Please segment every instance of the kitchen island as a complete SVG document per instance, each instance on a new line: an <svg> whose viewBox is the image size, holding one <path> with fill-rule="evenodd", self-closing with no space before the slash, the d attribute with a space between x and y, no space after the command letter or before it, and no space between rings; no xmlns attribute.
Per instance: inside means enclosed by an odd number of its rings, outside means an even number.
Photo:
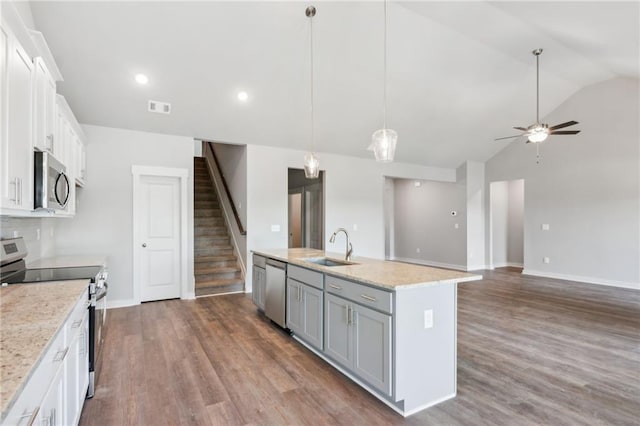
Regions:
<svg viewBox="0 0 640 426"><path fill-rule="evenodd" d="M269 293L269 259L286 263L286 324L296 339L400 414L407 416L452 397L456 396L456 377L457 283L482 279L481 275L403 263L356 257L347 262L338 254L309 249L267 249L254 251L254 292L259 295Z"/></svg>
<svg viewBox="0 0 640 426"><path fill-rule="evenodd" d="M72 344L77 344L79 354L86 356L88 345L87 329L88 280L67 281L12 285L0 287L0 390L1 424L16 424L20 421L31 420L46 421L51 414L42 408L46 406L46 395L51 393L51 382L60 375L61 366L66 362L70 373L73 367L67 360L73 359ZM71 422L80 415L77 411L65 419ZM84 394L78 385L78 397L84 398ZM76 364L84 368L79 359ZM78 367L78 373L84 372ZM57 419L61 420L59 412Z"/></svg>

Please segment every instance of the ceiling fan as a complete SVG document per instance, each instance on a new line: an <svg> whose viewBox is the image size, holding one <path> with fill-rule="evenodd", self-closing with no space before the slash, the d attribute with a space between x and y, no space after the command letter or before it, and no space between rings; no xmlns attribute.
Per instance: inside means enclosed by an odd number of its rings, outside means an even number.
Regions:
<svg viewBox="0 0 640 426"><path fill-rule="evenodd" d="M573 120L552 126L544 123L540 123L539 114L539 57L544 50L540 48L532 51L533 54L536 58L536 122L528 127L514 127L514 129L522 131L522 134L512 136L497 138L496 141L499 140L514 138L523 136L527 136L527 143L540 143L547 139L548 136L553 135L574 135L580 132L580 130L559 130L579 123Z"/></svg>

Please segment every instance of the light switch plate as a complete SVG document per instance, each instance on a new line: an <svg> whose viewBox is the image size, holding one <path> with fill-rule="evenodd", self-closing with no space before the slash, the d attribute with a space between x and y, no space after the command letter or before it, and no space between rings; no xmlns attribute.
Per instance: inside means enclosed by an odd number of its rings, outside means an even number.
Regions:
<svg viewBox="0 0 640 426"><path fill-rule="evenodd" d="M548 224L543 224L542 223L541 228L544 231L548 231L550 229L550 225Z"/></svg>
<svg viewBox="0 0 640 426"><path fill-rule="evenodd" d="M280 232L280 225L279 225L273 224L275 225L271 225L271 232Z"/></svg>
<svg viewBox="0 0 640 426"><path fill-rule="evenodd" d="M424 311L424 329L428 329L433 327L433 311L434 310L430 309Z"/></svg>

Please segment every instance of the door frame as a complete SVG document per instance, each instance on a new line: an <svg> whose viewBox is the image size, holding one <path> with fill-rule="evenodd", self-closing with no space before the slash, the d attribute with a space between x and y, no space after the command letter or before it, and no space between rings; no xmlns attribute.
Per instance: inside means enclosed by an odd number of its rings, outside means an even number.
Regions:
<svg viewBox="0 0 640 426"><path fill-rule="evenodd" d="M183 299L193 298L188 288L188 281L187 277L188 267L188 257L187 253L188 247L188 219L187 182L189 174L189 170L185 168L175 168L132 165L133 185L133 207L132 211L133 221L133 298L134 304L141 304L141 273L140 266L141 258L139 249L140 243L140 233L141 227L136 212L140 209L141 178L144 176L167 177L179 178L180 184L180 263L180 298Z"/></svg>

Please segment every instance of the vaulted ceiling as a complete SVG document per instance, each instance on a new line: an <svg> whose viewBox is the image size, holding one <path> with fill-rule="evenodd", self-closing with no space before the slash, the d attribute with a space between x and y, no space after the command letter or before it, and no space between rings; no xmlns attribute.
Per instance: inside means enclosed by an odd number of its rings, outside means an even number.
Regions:
<svg viewBox="0 0 640 426"><path fill-rule="evenodd" d="M58 86L82 123L196 137L223 142L261 144L307 150L310 144L309 20L304 12L307 5L315 4L314 33L316 150L365 157L372 132L382 126L383 72L383 2L369 2L219 2L54 2L30 2L36 29L43 32L65 80ZM388 6L388 126L399 133L396 160L434 166L455 167L465 160L485 161L510 142L493 142L494 138L513 134L512 125L526 126L535 121L535 60L530 51L541 46L541 115L550 112L578 90L593 83L620 76L639 78L640 14L639 2L475 2L389 1ZM165 101L173 104L170 116L147 113L147 100ZM146 73L151 81L144 87L134 82L135 73ZM236 97L238 90L247 90L250 99L243 104Z"/></svg>

